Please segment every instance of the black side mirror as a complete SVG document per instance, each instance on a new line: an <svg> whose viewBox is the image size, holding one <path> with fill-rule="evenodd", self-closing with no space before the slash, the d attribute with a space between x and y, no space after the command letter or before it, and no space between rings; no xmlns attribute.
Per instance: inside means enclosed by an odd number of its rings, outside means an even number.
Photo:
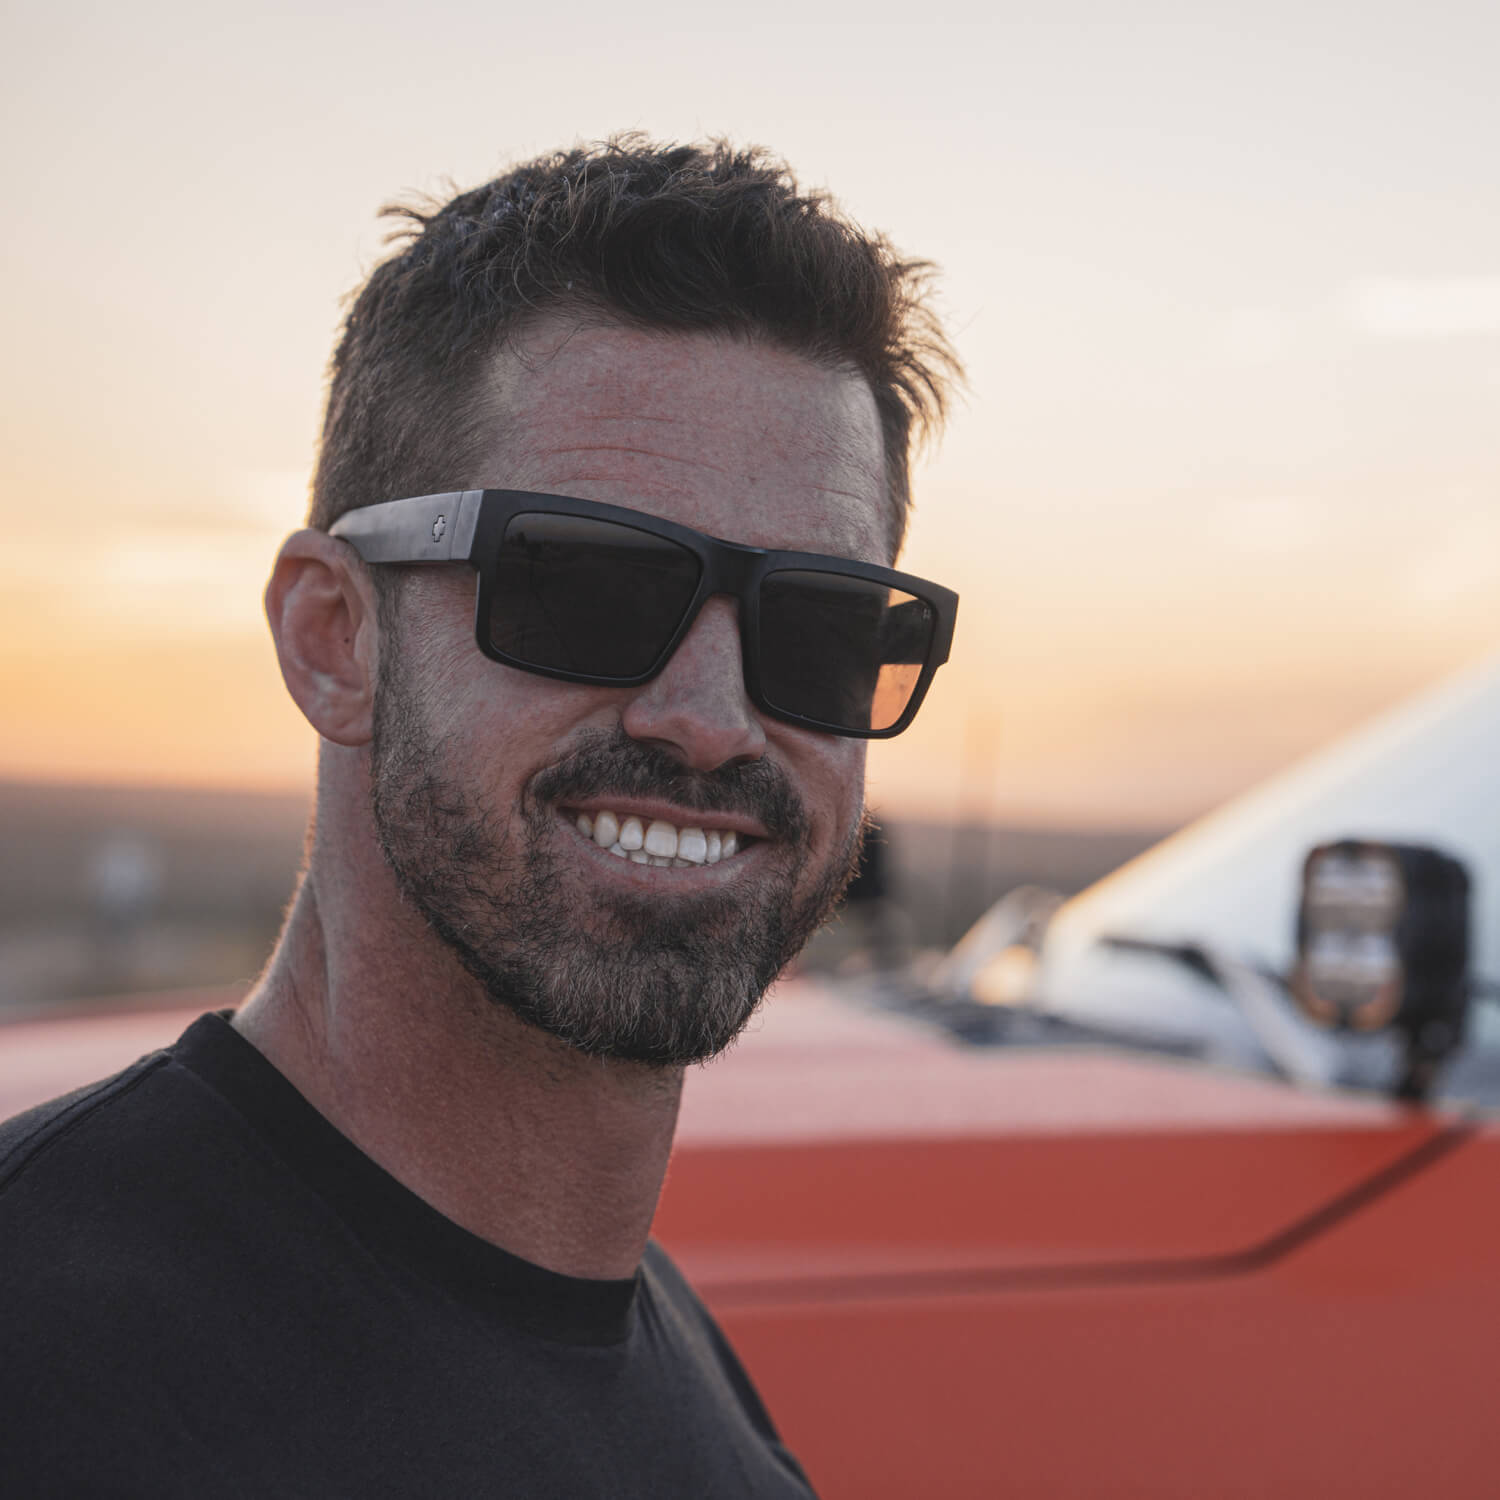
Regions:
<svg viewBox="0 0 1500 1500"><path fill-rule="evenodd" d="M1469 1001L1469 875L1461 861L1429 847L1347 839L1315 847L1305 858L1296 932L1296 958L1288 984L1299 1007L1313 1022L1337 1030L1374 1031L1391 1027L1404 1039L1406 1060L1397 1095L1415 1100L1426 1096L1441 1064L1463 1041Z"/></svg>

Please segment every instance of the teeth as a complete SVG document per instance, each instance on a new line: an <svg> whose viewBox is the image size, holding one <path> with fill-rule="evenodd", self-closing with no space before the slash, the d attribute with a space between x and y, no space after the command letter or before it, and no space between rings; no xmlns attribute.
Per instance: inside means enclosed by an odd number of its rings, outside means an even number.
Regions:
<svg viewBox="0 0 1500 1500"><path fill-rule="evenodd" d="M574 819L579 832L613 855L640 864L680 868L715 864L736 854L741 846L735 831L708 830L695 826L680 828L663 819L650 820L649 824L633 814L622 818L607 809L594 814L580 813Z"/></svg>
<svg viewBox="0 0 1500 1500"><path fill-rule="evenodd" d="M650 855L669 861L678 854L679 837L676 828L671 824L662 820L654 820L645 832L643 846Z"/></svg>

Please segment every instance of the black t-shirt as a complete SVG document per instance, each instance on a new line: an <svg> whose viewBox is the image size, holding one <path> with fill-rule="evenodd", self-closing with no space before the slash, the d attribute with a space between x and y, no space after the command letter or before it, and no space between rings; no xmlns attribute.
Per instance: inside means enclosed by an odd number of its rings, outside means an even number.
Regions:
<svg viewBox="0 0 1500 1500"><path fill-rule="evenodd" d="M807 1496L810 1490L726 1341L663 1251L653 1243L633 1280L599 1281L565 1277L511 1255L462 1229L407 1190L339 1133L221 1016L203 1016L176 1043L115 1077L0 1125L0 1496L334 1499L338 1497L654 1497Z"/></svg>

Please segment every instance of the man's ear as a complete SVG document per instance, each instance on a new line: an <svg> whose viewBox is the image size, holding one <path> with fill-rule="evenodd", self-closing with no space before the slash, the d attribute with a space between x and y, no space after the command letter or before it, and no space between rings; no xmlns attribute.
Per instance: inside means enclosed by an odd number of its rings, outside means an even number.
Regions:
<svg viewBox="0 0 1500 1500"><path fill-rule="evenodd" d="M371 736L379 648L376 592L369 572L351 546L318 530L303 529L290 536L279 551L265 594L265 607L286 688L307 719L324 739L353 748L368 743Z"/></svg>

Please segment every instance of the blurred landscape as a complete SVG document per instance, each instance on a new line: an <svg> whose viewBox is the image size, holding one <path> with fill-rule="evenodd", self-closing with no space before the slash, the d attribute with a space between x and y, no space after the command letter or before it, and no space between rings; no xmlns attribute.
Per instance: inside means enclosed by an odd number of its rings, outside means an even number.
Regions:
<svg viewBox="0 0 1500 1500"><path fill-rule="evenodd" d="M0 782L0 1016L15 1016L98 997L198 986L241 985L254 978L271 947L300 859L307 804L304 797L170 788L58 785Z"/></svg>
<svg viewBox="0 0 1500 1500"><path fill-rule="evenodd" d="M0 1020L190 987L238 989L254 979L269 952L300 863L308 804L302 796L167 787L70 785L0 781ZM1067 893L1079 890L1147 847L1168 830L1086 832L895 820L882 824L889 900L902 915L903 938L918 947L947 947L998 897L1019 884L1042 885ZM863 938L862 923L838 920L808 948L803 967L824 970L850 962Z"/></svg>

